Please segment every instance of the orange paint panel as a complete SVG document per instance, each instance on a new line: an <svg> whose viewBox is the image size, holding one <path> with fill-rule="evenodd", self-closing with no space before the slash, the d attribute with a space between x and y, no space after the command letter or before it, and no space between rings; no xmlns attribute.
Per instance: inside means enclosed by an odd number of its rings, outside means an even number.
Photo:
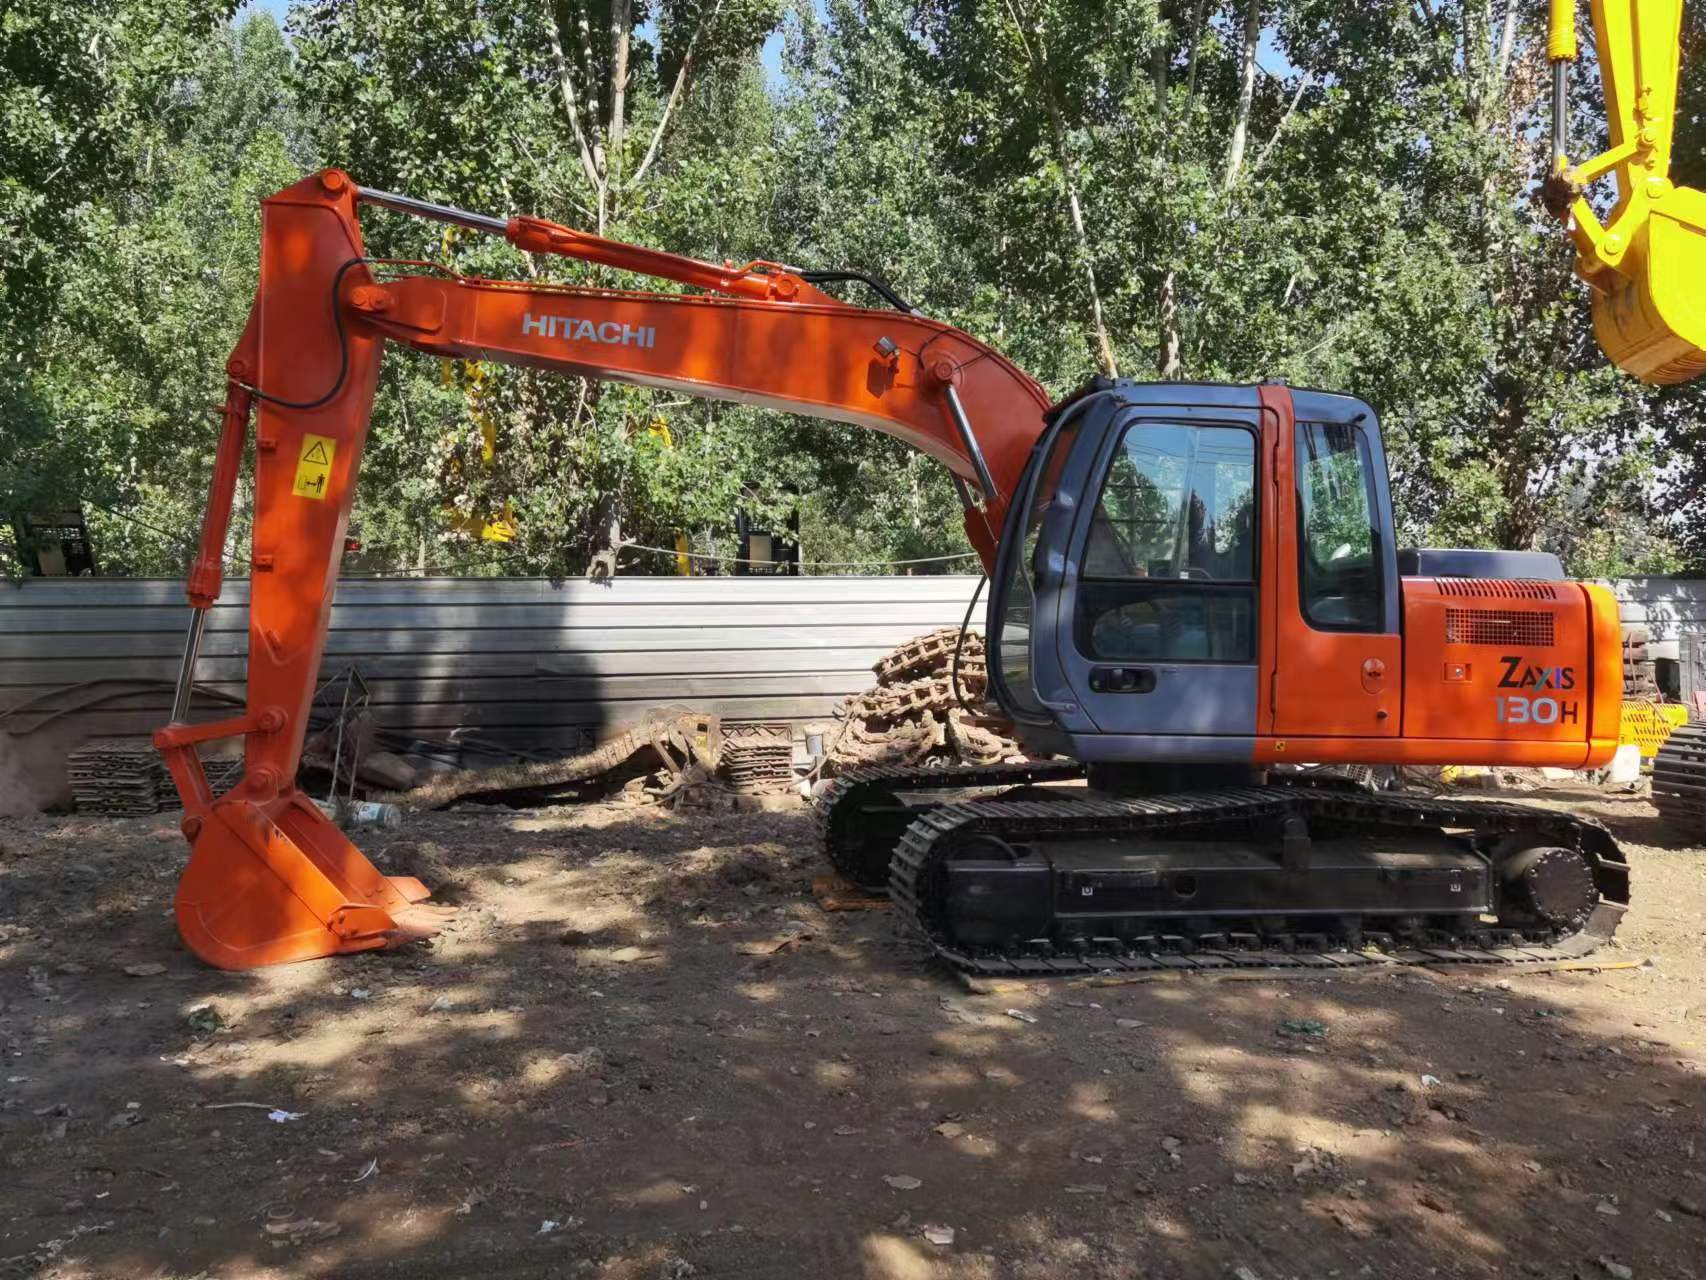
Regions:
<svg viewBox="0 0 1706 1280"><path fill-rule="evenodd" d="M1257 722L1276 737L1351 736L1361 738L1382 738L1399 734L1404 643L1399 635L1317 630L1303 616L1299 583L1300 550L1295 448L1296 425L1289 390L1265 384L1258 389L1264 409L1264 455L1269 461L1271 523L1264 523L1263 632L1268 649L1266 718Z"/></svg>
<svg viewBox="0 0 1706 1280"><path fill-rule="evenodd" d="M1488 744L1479 756L1460 754L1453 763L1532 763L1500 755L1501 744L1530 744L1552 750L1557 758L1540 758L1539 763L1578 768L1593 733L1596 700L1604 688L1604 678L1593 664L1591 598L1580 584L1415 578L1402 580L1406 659L1404 734L1407 739L1460 741L1466 744ZM1615 687L1621 700L1621 674Z"/></svg>
<svg viewBox="0 0 1706 1280"><path fill-rule="evenodd" d="M1551 766L1570 769L1588 767L1588 746L1586 742L1525 741L1501 739L1435 738L1259 737L1253 757L1258 766L1285 763L1359 763L1363 764Z"/></svg>
<svg viewBox="0 0 1706 1280"><path fill-rule="evenodd" d="M988 505L989 522L998 530L1049 403L1040 389L1001 356L952 327L917 316L812 302L782 303L708 296L542 287L528 288L504 281L416 276L391 283L392 307L363 317L368 325L399 342L432 354L529 366L779 409L883 431L926 453L975 485L977 475L945 405L943 374L956 387L998 489ZM428 330L411 323L423 315L443 318Z"/></svg>
<svg viewBox="0 0 1706 1280"><path fill-rule="evenodd" d="M1288 435L1294 427L1290 393L1285 387L1264 385L1258 392L1261 408L1257 512L1260 532L1258 594L1259 649L1258 656L1259 700L1256 724L1258 734L1272 734L1274 729L1279 649L1279 605L1276 585L1283 573L1279 555L1279 513L1281 490L1280 423Z"/></svg>
<svg viewBox="0 0 1706 1280"><path fill-rule="evenodd" d="M1590 722L1592 745L1586 767L1601 767L1609 763L1617 748L1621 733L1624 669L1619 605L1613 593L1599 584L1583 583L1578 585L1585 596L1592 615L1591 663L1593 672Z"/></svg>

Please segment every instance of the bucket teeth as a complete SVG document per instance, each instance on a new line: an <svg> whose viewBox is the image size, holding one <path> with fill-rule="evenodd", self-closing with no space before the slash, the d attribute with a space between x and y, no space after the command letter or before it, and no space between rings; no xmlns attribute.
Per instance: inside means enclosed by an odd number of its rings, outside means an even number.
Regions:
<svg viewBox="0 0 1706 1280"><path fill-rule="evenodd" d="M215 802L194 839L192 856L180 882L174 908L181 935L191 952L215 967L240 970L352 952L395 947L436 934L449 921L451 910L428 903L426 886L412 877L386 877L300 792L292 791L263 806L244 799Z"/></svg>

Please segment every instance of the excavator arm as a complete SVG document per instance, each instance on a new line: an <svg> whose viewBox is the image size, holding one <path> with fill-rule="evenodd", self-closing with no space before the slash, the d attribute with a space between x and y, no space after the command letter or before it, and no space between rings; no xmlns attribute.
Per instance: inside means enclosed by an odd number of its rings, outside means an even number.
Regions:
<svg viewBox="0 0 1706 1280"><path fill-rule="evenodd" d="M1682 0L1591 0L1591 14L1611 146L1600 154L1574 165L1567 159L1568 69L1577 57L1575 0L1551 0L1548 51L1553 70L1552 205L1565 217L1577 251L1576 272L1593 287L1594 329L1604 351L1622 368L1648 383L1681 383L1706 373L1706 206L1706 192L1676 185L1669 179L1681 58ZM1593 183L1614 173L1619 195L1604 220L1586 195Z"/></svg>
<svg viewBox="0 0 1706 1280"><path fill-rule="evenodd" d="M801 273L773 263L722 266L618 243L533 218L498 219L359 188L342 173L329 169L265 201L259 286L248 323L227 367L229 381L211 495L187 588L192 614L172 722L154 736L184 800L183 830L193 849L174 904L180 932L194 953L219 967L244 968L380 947L434 932L443 918L417 880L383 876L295 785L381 361L388 342L445 357L496 361L770 407L884 431L937 458L955 475L965 504L967 532L986 566L1049 402L1043 390L1002 356L958 330L908 311L852 307L815 288ZM375 260L365 252L357 215L363 202L500 235L527 252L561 255L705 289L708 294L665 294L466 278L427 264ZM255 505L250 574L248 702L243 716L191 725L188 714L203 621L221 589L225 539L251 416L255 419ZM199 743L238 736L245 738L245 776L224 795L213 795L197 752Z"/></svg>

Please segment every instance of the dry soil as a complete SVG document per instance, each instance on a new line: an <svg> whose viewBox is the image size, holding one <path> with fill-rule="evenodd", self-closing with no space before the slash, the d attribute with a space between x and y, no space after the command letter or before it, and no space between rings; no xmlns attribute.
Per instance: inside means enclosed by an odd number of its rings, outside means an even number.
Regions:
<svg viewBox="0 0 1706 1280"><path fill-rule="evenodd" d="M1357 1277L1684 1277L1706 1275L1706 855L1664 828L1644 801L1553 796L1612 825L1633 861L1635 905L1601 973L1396 972L1332 979L1056 983L977 994L930 964L886 911L824 915L810 897L816 838L807 813L706 816L607 807L529 811L466 808L363 837L378 862L420 874L462 908L456 926L429 946L240 975L205 969L178 946L167 909L185 850L171 819L12 818L0 826L0 1273L58 1277L518 1277L926 1280Z"/></svg>

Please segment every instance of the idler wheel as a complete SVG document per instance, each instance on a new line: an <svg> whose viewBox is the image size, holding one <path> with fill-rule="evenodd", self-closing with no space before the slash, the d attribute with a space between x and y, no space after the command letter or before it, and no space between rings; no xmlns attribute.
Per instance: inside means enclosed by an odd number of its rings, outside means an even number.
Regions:
<svg viewBox="0 0 1706 1280"><path fill-rule="evenodd" d="M1560 847L1533 847L1511 854L1500 863L1499 870L1505 884L1508 900L1525 915L1559 931L1574 931L1584 927L1599 899L1591 865L1578 851Z"/></svg>

